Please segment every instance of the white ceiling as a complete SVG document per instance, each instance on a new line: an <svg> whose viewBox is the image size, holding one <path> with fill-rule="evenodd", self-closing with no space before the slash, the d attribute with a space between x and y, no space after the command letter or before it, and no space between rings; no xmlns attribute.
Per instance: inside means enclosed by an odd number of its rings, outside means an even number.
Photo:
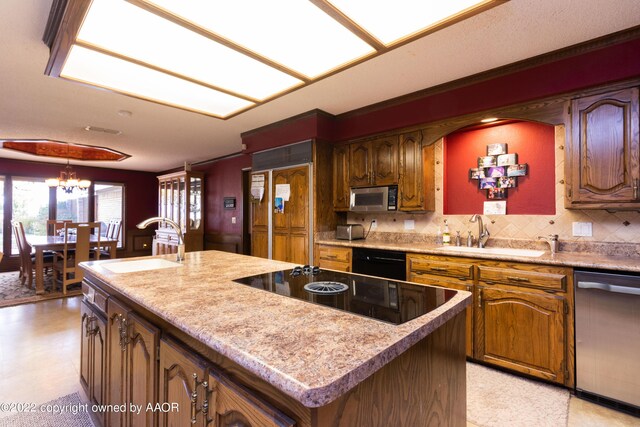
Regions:
<svg viewBox="0 0 640 427"><path fill-rule="evenodd" d="M0 0L0 138L49 139L107 147L130 154L132 158L119 162L84 162L89 165L158 172L183 165L185 161L196 162L223 156L240 151L241 133L317 108L332 114L338 114L605 35L640 25L640 5L638 0L514 0L294 92L225 121L156 104L50 77L43 75L49 52L42 39L52 0ZM86 125L123 131L120 136L84 131ZM33 160L44 159L0 149L0 157ZM132 117L119 116L118 110L132 111Z"/></svg>

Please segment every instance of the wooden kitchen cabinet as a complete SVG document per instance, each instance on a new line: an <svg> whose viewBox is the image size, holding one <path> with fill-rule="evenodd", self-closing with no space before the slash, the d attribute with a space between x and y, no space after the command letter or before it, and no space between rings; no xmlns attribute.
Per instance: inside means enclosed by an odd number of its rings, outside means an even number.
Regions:
<svg viewBox="0 0 640 427"><path fill-rule="evenodd" d="M399 211L431 211L435 209L435 197L434 144L423 146L423 139L421 130L409 133L401 134L399 138Z"/></svg>
<svg viewBox="0 0 640 427"><path fill-rule="evenodd" d="M487 261L478 259L417 254L407 254L407 281L468 291L474 294L474 303L466 309L467 347L467 357L570 387L574 386L573 272L571 268L515 262Z"/></svg>
<svg viewBox="0 0 640 427"><path fill-rule="evenodd" d="M180 225L184 239L186 252L203 250L204 242L204 174L200 172L185 171L159 176L158 197L158 216L168 218ZM153 254L176 253L179 239L174 229L170 226L159 223L153 245Z"/></svg>
<svg viewBox="0 0 640 427"><path fill-rule="evenodd" d="M263 427L293 427L297 424L284 414L260 399L248 390L238 385L221 375L217 375L210 370L209 379L209 386L214 389L215 401L211 407L214 411L215 426L224 427L248 426Z"/></svg>
<svg viewBox="0 0 640 427"><path fill-rule="evenodd" d="M640 117L638 87L618 91L574 99L571 103L571 125L566 149L566 207L584 209L640 209L639 183L640 175Z"/></svg>
<svg viewBox="0 0 640 427"><path fill-rule="evenodd" d="M211 425L222 427L249 426L272 427L295 426L295 422L257 397L248 390L236 384L225 377L213 366L173 339L163 338L160 342L160 402L176 403L179 410L163 413L160 418L160 426L187 426L192 425L205 427Z"/></svg>
<svg viewBox="0 0 640 427"><path fill-rule="evenodd" d="M205 395L201 382L207 378L208 372L205 362L174 341L163 338L160 342L160 365L159 402L176 403L179 411L168 411L160 415L160 426L207 426L203 418L202 405ZM197 394L194 403L192 400L194 390ZM192 425L192 417L196 419Z"/></svg>
<svg viewBox="0 0 640 427"><path fill-rule="evenodd" d="M568 302L562 297L508 289L480 286L477 290L476 331L476 359L561 384L565 384L566 332L565 312Z"/></svg>
<svg viewBox="0 0 640 427"><path fill-rule="evenodd" d="M100 405L104 403L104 388L106 337L106 321L103 315L88 302L85 299L81 304L81 346L80 369L80 381L87 396L92 404ZM98 413L97 415L102 420L103 414Z"/></svg>
<svg viewBox="0 0 640 427"><path fill-rule="evenodd" d="M324 245L318 245L317 249L318 257L318 266L322 269L329 269L347 272L351 272L352 266L352 249L347 247L343 247Z"/></svg>
<svg viewBox="0 0 640 427"><path fill-rule="evenodd" d="M350 194L349 171L350 164L349 159L349 145L338 145L333 148L332 160L333 168L333 206L335 211L348 211L350 206Z"/></svg>
<svg viewBox="0 0 640 427"><path fill-rule="evenodd" d="M159 330L135 314L126 306L111 298L108 303L107 310L107 382L107 395L108 403L115 405L141 405L145 409L149 403L153 405L157 402L157 389L158 379L157 358ZM106 412L106 426L153 426L157 424L157 411L143 411L139 413L129 412Z"/></svg>
<svg viewBox="0 0 640 427"><path fill-rule="evenodd" d="M407 254L407 280L412 282L473 292L474 283L475 267L472 260L467 260L416 254ZM466 308L466 353L467 357L472 358L474 354L474 320L473 303Z"/></svg>
<svg viewBox="0 0 640 427"><path fill-rule="evenodd" d="M476 319L475 357L479 360L561 384L572 385L573 375L568 372L572 369L573 315L572 272L570 268L519 263L485 261L478 264L475 313Z"/></svg>
<svg viewBox="0 0 640 427"><path fill-rule="evenodd" d="M371 140L353 143L349 145L349 183L351 187L358 187L392 185L398 184L398 135L388 136Z"/></svg>

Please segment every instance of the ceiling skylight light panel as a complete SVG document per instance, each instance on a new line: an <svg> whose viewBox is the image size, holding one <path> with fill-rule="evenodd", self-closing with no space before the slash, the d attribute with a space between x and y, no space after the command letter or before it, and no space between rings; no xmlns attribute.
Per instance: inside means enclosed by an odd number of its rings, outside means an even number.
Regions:
<svg viewBox="0 0 640 427"><path fill-rule="evenodd" d="M78 46L73 46L68 56L60 76L66 78L117 91L126 94L210 115L224 117L254 105L253 103L224 93L122 60Z"/></svg>
<svg viewBox="0 0 640 427"><path fill-rule="evenodd" d="M124 1L102 0L93 0L78 35L77 40L120 54L225 90L257 100L262 100L283 91L302 84L302 81L216 42Z"/></svg>
<svg viewBox="0 0 640 427"><path fill-rule="evenodd" d="M217 1L205 0L138 0L145 3L154 5L247 49L288 68L311 78L318 77L338 67L374 53L374 49L310 2L305 0L279 0L275 1L251 0Z"/></svg>
<svg viewBox="0 0 640 427"><path fill-rule="evenodd" d="M364 29L386 45L390 45L407 37L424 30L441 21L474 6L493 2L490 0L400 0L388 1L376 0L327 0Z"/></svg>

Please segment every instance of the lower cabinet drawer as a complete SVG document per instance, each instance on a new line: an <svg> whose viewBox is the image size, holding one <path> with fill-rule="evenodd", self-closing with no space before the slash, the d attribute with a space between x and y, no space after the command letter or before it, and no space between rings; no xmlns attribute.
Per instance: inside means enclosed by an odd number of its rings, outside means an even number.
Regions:
<svg viewBox="0 0 640 427"><path fill-rule="evenodd" d="M567 277L571 273L564 269L551 267L535 266L535 271L527 270L525 265L518 265L516 269L512 266L499 267L478 265L478 279L480 283L489 285L498 284L535 288L541 288L562 291L566 291L567 287Z"/></svg>

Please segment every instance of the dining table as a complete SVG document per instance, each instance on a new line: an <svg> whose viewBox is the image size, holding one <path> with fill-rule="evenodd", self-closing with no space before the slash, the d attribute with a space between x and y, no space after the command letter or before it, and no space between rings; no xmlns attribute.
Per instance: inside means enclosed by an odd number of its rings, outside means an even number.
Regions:
<svg viewBox="0 0 640 427"><path fill-rule="evenodd" d="M65 240L64 236L55 235L53 236L29 236L29 243L35 250L35 278L36 294L45 294L44 283L44 255L45 251L60 251L64 250ZM99 240L97 235L90 235L90 242L93 248L107 248L111 258L115 258L118 240L106 238L102 235ZM68 240L67 245L69 249L75 248L75 242Z"/></svg>

